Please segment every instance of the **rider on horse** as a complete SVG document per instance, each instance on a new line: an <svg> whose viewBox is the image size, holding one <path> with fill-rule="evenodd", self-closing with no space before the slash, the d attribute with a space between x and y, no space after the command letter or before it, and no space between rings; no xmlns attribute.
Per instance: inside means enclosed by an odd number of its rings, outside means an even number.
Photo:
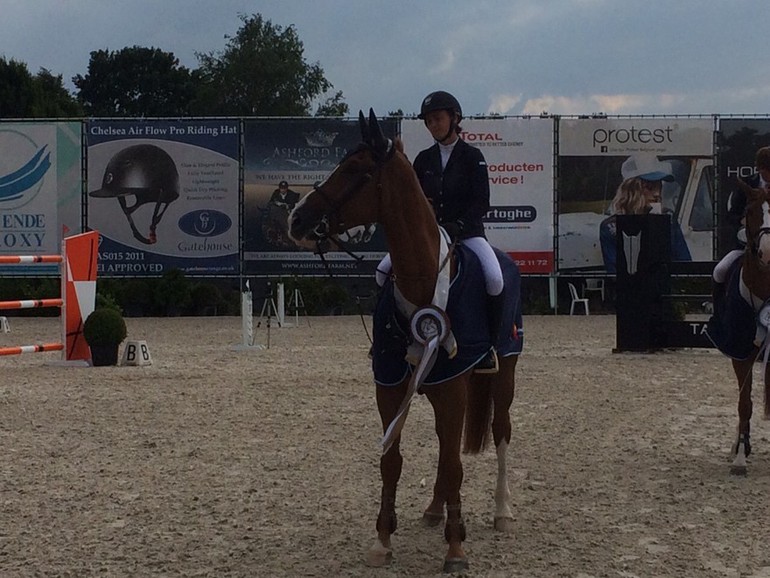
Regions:
<svg viewBox="0 0 770 578"><path fill-rule="evenodd" d="M422 103L418 118L422 119L435 141L434 145L420 152L415 159L413 165L424 193L432 205L438 222L454 241L460 241L479 258L484 276L487 295L487 314L489 319L491 348L488 353L475 367L476 373L497 373L499 365L494 345L497 341L502 318L504 281L499 262L485 235L483 218L489 209L490 195L487 164L481 151L465 142L460 136L461 132L462 109L457 99L450 93L443 91L435 91L426 96ZM390 271L390 264L387 255L378 269L383 273Z"/></svg>
<svg viewBox="0 0 770 578"><path fill-rule="evenodd" d="M735 261L743 255L746 243L745 220L745 213L747 205L746 193L739 188L730 194L728 201L728 219L737 231L736 238L736 247L725 255L715 267L712 274L713 290L713 310L716 315L720 315L724 308L724 302L726 294L727 277ZM761 188L770 191L770 147L766 146L761 148L756 152L755 161L757 172L744 182L752 188Z"/></svg>

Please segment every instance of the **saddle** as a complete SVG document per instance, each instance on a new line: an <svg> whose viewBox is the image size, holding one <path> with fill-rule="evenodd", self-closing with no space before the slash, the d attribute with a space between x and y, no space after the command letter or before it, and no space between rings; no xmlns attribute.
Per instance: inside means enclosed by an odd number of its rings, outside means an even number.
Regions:
<svg viewBox="0 0 770 578"><path fill-rule="evenodd" d="M476 254L459 243L455 247L456 273L451 282L446 312L458 345L457 353L451 360L445 350L440 350L434 366L425 379L424 385L434 385L450 380L471 368L485 355L489 348L489 330L486 309L486 292L481 265ZM394 295L394 285L389 279L381 290L374 313L373 327L372 367L375 381L378 385L391 386L401 383L414 368L404 359L411 339L408 319L398 312ZM523 346L522 317L520 303L520 274L517 266L507 254L495 249L505 279L503 326L497 346L498 355L502 357L521 353Z"/></svg>

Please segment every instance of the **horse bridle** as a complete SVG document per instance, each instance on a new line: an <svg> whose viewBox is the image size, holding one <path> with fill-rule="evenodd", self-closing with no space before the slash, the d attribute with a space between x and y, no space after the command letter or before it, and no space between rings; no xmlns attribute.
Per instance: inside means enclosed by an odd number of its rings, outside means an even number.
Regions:
<svg viewBox="0 0 770 578"><path fill-rule="evenodd" d="M367 151L371 152L375 160L375 170L362 173L346 186L339 199L332 199L324 189L323 183L314 187L314 192L318 194L330 210L322 216L319 223L313 231L317 237L316 243L320 246L321 242L330 240L350 254L341 242L330 235L331 225L333 221L338 229L345 230L344 221L338 218L339 212L368 182L377 177L377 186L380 187L379 176L383 167L396 154L392 141L388 139L388 145L384 154L379 152L376 147L367 143L361 143L357 148L346 155L340 162L340 166L350 157L360 152Z"/></svg>
<svg viewBox="0 0 770 578"><path fill-rule="evenodd" d="M758 250L762 237L767 234L770 234L770 226L762 226L757 230L756 234L751 236L747 235L747 242L752 255L758 255ZM764 204L766 203L770 204L770 200L765 199L761 202ZM748 226L747 229L748 232Z"/></svg>

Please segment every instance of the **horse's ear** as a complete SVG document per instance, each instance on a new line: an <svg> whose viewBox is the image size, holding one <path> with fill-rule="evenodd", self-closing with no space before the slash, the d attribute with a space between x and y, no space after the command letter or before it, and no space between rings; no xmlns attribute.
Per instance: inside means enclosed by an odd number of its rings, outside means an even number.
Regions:
<svg viewBox="0 0 770 578"><path fill-rule="evenodd" d="M371 143L378 154L385 155L390 148L391 144L390 140L386 138L383 134L374 110L370 107L369 116L369 125L371 132Z"/></svg>
<svg viewBox="0 0 770 578"><path fill-rule="evenodd" d="M359 110L359 123L362 139L363 142L368 143L370 140L370 132L368 124L366 119L362 110Z"/></svg>

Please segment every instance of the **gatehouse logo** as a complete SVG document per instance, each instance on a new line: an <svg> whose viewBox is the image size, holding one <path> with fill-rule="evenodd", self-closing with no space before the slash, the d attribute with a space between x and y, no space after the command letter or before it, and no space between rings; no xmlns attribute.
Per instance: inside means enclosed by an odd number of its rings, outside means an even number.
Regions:
<svg viewBox="0 0 770 578"><path fill-rule="evenodd" d="M36 196L43 184L45 177L51 166L50 152L47 145L40 147L26 135L15 131L0 131L0 139L6 151L12 151L11 155L6 153L0 161L0 208L13 208L21 206Z"/></svg>
<svg viewBox="0 0 770 578"><path fill-rule="evenodd" d="M192 236L199 237L213 237L224 233L230 229L232 225L232 221L230 217L224 213L213 209L203 209L189 212L181 216L178 223L180 230Z"/></svg>

